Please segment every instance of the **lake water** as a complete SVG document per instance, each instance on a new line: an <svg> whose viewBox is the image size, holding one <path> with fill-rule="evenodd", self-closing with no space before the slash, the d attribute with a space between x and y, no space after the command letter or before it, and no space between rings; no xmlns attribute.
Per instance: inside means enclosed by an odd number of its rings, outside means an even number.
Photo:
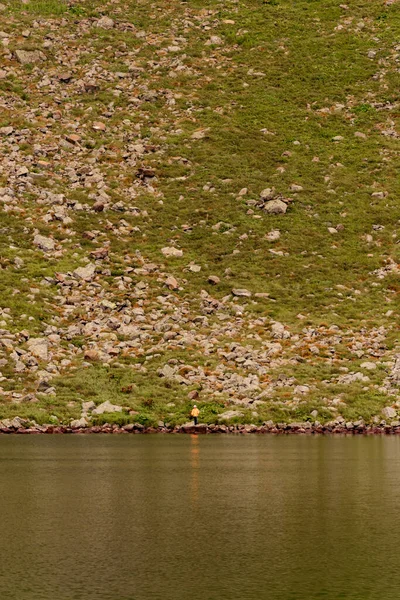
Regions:
<svg viewBox="0 0 400 600"><path fill-rule="evenodd" d="M400 438L229 436L73 436L0 437L0 599L5 600L228 600L399 599L400 556Z"/></svg>

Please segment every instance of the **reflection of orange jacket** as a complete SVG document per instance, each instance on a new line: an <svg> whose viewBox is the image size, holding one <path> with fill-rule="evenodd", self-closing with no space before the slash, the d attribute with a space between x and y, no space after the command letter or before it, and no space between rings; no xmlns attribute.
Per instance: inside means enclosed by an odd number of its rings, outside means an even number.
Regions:
<svg viewBox="0 0 400 600"><path fill-rule="evenodd" d="M199 415L199 409L197 408L193 408L191 412L191 416L196 417L200 416Z"/></svg>

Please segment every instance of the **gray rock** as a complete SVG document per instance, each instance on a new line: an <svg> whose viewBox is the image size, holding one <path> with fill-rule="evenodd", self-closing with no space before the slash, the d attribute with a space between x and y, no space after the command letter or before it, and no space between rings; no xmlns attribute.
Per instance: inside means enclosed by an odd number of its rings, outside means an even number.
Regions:
<svg viewBox="0 0 400 600"><path fill-rule="evenodd" d="M15 50L15 56L19 62L23 65L32 64L44 61L46 57L42 51L36 50L32 51L20 50Z"/></svg>
<svg viewBox="0 0 400 600"><path fill-rule="evenodd" d="M272 230L265 236L268 241L276 241L280 238L280 234L281 235L279 230Z"/></svg>
<svg viewBox="0 0 400 600"><path fill-rule="evenodd" d="M375 370L377 367L376 363L372 362L364 362L360 365L361 367L362 368L368 370Z"/></svg>
<svg viewBox="0 0 400 600"><path fill-rule="evenodd" d="M183 255L183 251L177 248L173 247L163 247L161 251L164 256L169 257L182 257Z"/></svg>
<svg viewBox="0 0 400 600"><path fill-rule="evenodd" d="M166 377L164 378L170 379L174 378L175 372L175 371L170 365L167 364L160 370L159 375L162 377Z"/></svg>
<svg viewBox="0 0 400 600"><path fill-rule="evenodd" d="M275 190L272 188L267 188L263 190L262 190L260 194L260 199L264 201L272 201L275 196Z"/></svg>
<svg viewBox="0 0 400 600"><path fill-rule="evenodd" d="M106 16L103 16L97 21L96 26L100 28L106 29L110 29L114 28L115 23L114 23L113 19L110 18Z"/></svg>
<svg viewBox="0 0 400 600"><path fill-rule="evenodd" d="M81 279L86 281L90 281L94 278L95 272L95 266L93 263L89 263L87 266L83 267L79 267L73 271L73 275L78 279Z"/></svg>
<svg viewBox="0 0 400 600"><path fill-rule="evenodd" d="M339 376L338 381L339 384L350 384L358 381L368 383L370 380L368 376L364 375L360 372L356 372L358 373L352 373Z"/></svg>
<svg viewBox="0 0 400 600"><path fill-rule="evenodd" d="M93 415L100 415L105 413L109 413L122 412L123 408L121 406L115 405L108 401L105 401L94 409L92 412Z"/></svg>
<svg viewBox="0 0 400 600"><path fill-rule="evenodd" d="M86 402L82 402L82 413L84 413L86 414L94 410L96 407L95 403L92 401L88 401Z"/></svg>
<svg viewBox="0 0 400 600"><path fill-rule="evenodd" d="M271 331L273 338L278 339L289 339L290 337L290 332L286 330L285 326L281 323L279 322L274 322L271 326Z"/></svg>
<svg viewBox="0 0 400 600"><path fill-rule="evenodd" d="M234 296L241 297L251 297L252 295L251 291L244 289L234 288L236 289L232 289L232 293Z"/></svg>
<svg viewBox="0 0 400 600"><path fill-rule="evenodd" d="M37 358L41 360L48 361L48 342L46 338L32 338L27 342L27 346L31 353Z"/></svg>
<svg viewBox="0 0 400 600"><path fill-rule="evenodd" d="M287 204L281 200L278 199L274 199L268 202L267 202L263 208L263 210L269 214L285 214L287 211Z"/></svg>
<svg viewBox="0 0 400 600"><path fill-rule="evenodd" d="M55 249L55 241L50 238L37 234L34 238L34 245L46 252L49 252Z"/></svg>
<svg viewBox="0 0 400 600"><path fill-rule="evenodd" d="M245 415L242 412L233 410L229 410L222 413L219 415L219 419L229 420L234 418L237 417L241 418Z"/></svg>
<svg viewBox="0 0 400 600"><path fill-rule="evenodd" d="M397 411L393 408L389 406L385 407L384 407L381 412L385 419L394 419L397 415Z"/></svg>
<svg viewBox="0 0 400 600"><path fill-rule="evenodd" d="M14 130L15 129L11 126L5 126L0 128L0 135L3 136L8 136L12 134Z"/></svg>
<svg viewBox="0 0 400 600"><path fill-rule="evenodd" d="M86 418L82 417L79 419L71 421L71 423L70 425L72 429L77 429L86 428L89 424Z"/></svg>

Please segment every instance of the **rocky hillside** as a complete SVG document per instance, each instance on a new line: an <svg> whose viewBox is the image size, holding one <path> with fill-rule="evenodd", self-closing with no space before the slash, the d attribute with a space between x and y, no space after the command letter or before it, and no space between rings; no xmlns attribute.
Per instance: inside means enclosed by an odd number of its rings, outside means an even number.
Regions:
<svg viewBox="0 0 400 600"><path fill-rule="evenodd" d="M312 421L396 420L400 405L399 278L400 234L399 169L400 2L367 0L345 4L307 0L112 0L105 2L82 0L1 0L0 19L0 419L19 417L29 423L101 423L183 424L195 400L204 422L246 423Z"/></svg>

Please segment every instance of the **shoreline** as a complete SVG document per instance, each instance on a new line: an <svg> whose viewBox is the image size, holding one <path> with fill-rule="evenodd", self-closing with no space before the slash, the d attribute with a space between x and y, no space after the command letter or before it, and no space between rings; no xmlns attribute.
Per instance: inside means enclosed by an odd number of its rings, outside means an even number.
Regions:
<svg viewBox="0 0 400 600"><path fill-rule="evenodd" d="M226 434L246 435L251 434L266 435L264 434L282 435L400 435L400 425L370 425L360 424L356 426L348 424L341 426L324 425L308 423L298 423L286 424L282 423L271 426L267 425L208 425L204 424L169 427L146 427L140 424L130 424L122 426L105 424L101 426L81 427L72 428L67 426L37 425L30 427L0 427L0 435L76 435L113 434L189 434L193 435Z"/></svg>

